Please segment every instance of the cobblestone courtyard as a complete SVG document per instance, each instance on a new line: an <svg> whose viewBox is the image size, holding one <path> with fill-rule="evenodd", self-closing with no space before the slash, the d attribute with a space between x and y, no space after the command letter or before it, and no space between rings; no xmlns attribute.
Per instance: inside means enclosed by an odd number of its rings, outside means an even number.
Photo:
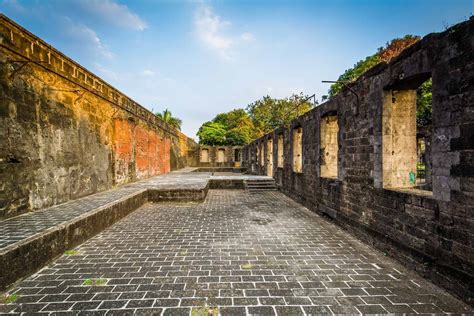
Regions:
<svg viewBox="0 0 474 316"><path fill-rule="evenodd" d="M207 315L210 308L204 306L217 307L221 315L263 314L296 315L330 313L472 313L468 306L399 265L374 249L363 244L349 234L276 191L263 192L256 194L241 190L210 190L204 203L149 203L22 282L9 293L17 294L15 303L0 306L0 312L62 312L74 314L80 311L98 314L130 314L139 312L169 315Z"/></svg>

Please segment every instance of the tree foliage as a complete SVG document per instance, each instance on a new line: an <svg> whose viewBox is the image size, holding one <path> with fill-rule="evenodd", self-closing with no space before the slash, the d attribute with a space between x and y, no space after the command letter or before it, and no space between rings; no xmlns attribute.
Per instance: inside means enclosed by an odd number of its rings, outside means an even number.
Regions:
<svg viewBox="0 0 474 316"><path fill-rule="evenodd" d="M339 76L338 81L342 81L347 83L355 81L365 72L381 62L390 62L390 60L399 55L404 49L418 41L421 37L410 35L406 35L403 37L394 39L386 44L385 47L380 47L376 53L363 59L356 63L353 67L346 70L343 74ZM342 90L343 84L339 82L330 86L329 93L329 97L333 97Z"/></svg>
<svg viewBox="0 0 474 316"><path fill-rule="evenodd" d="M162 120L175 128L179 130L181 130L182 120L173 116L171 112L167 109L165 109L162 113L158 112L154 114L159 117Z"/></svg>
<svg viewBox="0 0 474 316"><path fill-rule="evenodd" d="M201 144L214 146L217 145L226 145L226 129L224 125L220 123L210 121L203 124L199 129L197 133Z"/></svg>
<svg viewBox="0 0 474 316"><path fill-rule="evenodd" d="M236 109L229 112L218 114L212 121L204 123L200 128L197 134L201 144L210 145L217 145L238 146L250 143L254 137L254 126L248 114L242 109Z"/></svg>
<svg viewBox="0 0 474 316"><path fill-rule="evenodd" d="M266 96L250 104L245 109L236 109L229 112L219 114L211 121L204 123L200 128L197 134L201 144L212 145L221 145L236 146L245 145L271 131L278 127L288 123L295 118L311 109L311 103L304 100L308 97L302 94L298 94L284 99L276 99Z"/></svg>
<svg viewBox="0 0 474 316"><path fill-rule="evenodd" d="M416 118L417 122L417 126L422 127L430 126L432 122L431 120L432 114L432 82L431 78L424 82L417 90L417 113Z"/></svg>
<svg viewBox="0 0 474 316"><path fill-rule="evenodd" d="M358 62L351 68L346 70L343 74L339 76L338 81L342 81L347 83L355 81L365 72L376 65L382 62L388 63L402 52L407 47L419 41L420 37L411 35L405 35L404 37L394 39L386 44L385 47L380 47L376 53ZM417 126L427 126L431 125L432 101L432 92L431 94L432 85L431 78L420 86L417 91ZM329 93L329 97L333 97L343 89L343 83L338 82L330 86Z"/></svg>
<svg viewBox="0 0 474 316"><path fill-rule="evenodd" d="M255 128L255 138L260 137L283 125L287 124L294 119L299 116L310 110L312 106L310 102L306 100L307 96L300 94L296 94L284 99L274 99L267 95L261 99L249 104L246 109L252 121Z"/></svg>

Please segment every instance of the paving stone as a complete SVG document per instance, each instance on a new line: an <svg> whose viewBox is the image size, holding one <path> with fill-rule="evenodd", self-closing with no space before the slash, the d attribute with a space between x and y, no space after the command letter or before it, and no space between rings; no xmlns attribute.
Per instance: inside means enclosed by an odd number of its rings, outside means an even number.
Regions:
<svg viewBox="0 0 474 316"><path fill-rule="evenodd" d="M246 308L244 307L222 307L224 308L220 308L219 311L221 316L243 316L247 315Z"/></svg>
<svg viewBox="0 0 474 316"><path fill-rule="evenodd" d="M311 300L307 297L286 297L284 298L285 300L287 305L307 305L311 304Z"/></svg>
<svg viewBox="0 0 474 316"><path fill-rule="evenodd" d="M106 315L109 316L109 315L114 316L130 316L135 314L135 309L113 309L108 311L107 311Z"/></svg>
<svg viewBox="0 0 474 316"><path fill-rule="evenodd" d="M247 310L249 314L254 315L275 315L276 313L272 306L259 306L257 307L247 307Z"/></svg>
<svg viewBox="0 0 474 316"><path fill-rule="evenodd" d="M190 314L191 310L191 308L167 308L163 311L162 315L165 316L187 316Z"/></svg>
<svg viewBox="0 0 474 316"><path fill-rule="evenodd" d="M383 314L388 312L380 305L359 305L355 307L363 314Z"/></svg>
<svg viewBox="0 0 474 316"><path fill-rule="evenodd" d="M300 306L275 306L275 309L277 313L277 315L304 315L304 313Z"/></svg>
<svg viewBox="0 0 474 316"><path fill-rule="evenodd" d="M443 312L439 308L432 304L415 304L410 306L413 309L418 313L438 313Z"/></svg>
<svg viewBox="0 0 474 316"><path fill-rule="evenodd" d="M79 255L61 256L48 267L19 283L8 292L20 295L16 303L0 306L0 312L71 312L104 313L115 315L153 314L174 315L190 315L192 307L217 306L222 315L268 314L291 315L339 313L472 313L472 309L450 295L422 279L317 215L310 212L279 192L250 193L237 190L211 190L203 203L189 202L168 202L147 204L78 247ZM84 279L106 279L106 285L100 286L84 286ZM394 273L394 269L398 270L396 281L374 276ZM106 278L107 272L114 277Z"/></svg>
<svg viewBox="0 0 474 316"><path fill-rule="evenodd" d="M126 308L139 308L148 307L152 307L155 301L153 300L147 300L145 299L141 300L137 299L139 300L130 300L127 305Z"/></svg>
<svg viewBox="0 0 474 316"><path fill-rule="evenodd" d="M124 307L128 302L127 300L116 300L112 301L103 301L99 307L99 309L115 309Z"/></svg>
<svg viewBox="0 0 474 316"><path fill-rule="evenodd" d="M412 308L405 304L393 304L387 305L389 304L385 304L381 306L390 313L395 313L412 314L416 313Z"/></svg>
<svg viewBox="0 0 474 316"><path fill-rule="evenodd" d="M326 306L303 306L303 308L305 312L307 315L311 315L332 314L331 310Z"/></svg>

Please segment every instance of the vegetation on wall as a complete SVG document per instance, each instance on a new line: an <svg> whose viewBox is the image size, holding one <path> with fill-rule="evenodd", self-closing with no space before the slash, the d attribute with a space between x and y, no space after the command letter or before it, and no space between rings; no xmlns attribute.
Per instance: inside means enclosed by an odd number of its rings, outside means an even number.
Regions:
<svg viewBox="0 0 474 316"><path fill-rule="evenodd" d="M238 146L245 145L280 126L287 124L295 118L310 110L312 106L305 95L300 94L281 99L276 99L266 96L248 105L245 110L240 108L224 113L219 114L211 121L204 123L199 129L197 135L201 144L210 145L217 145Z"/></svg>
<svg viewBox="0 0 474 316"><path fill-rule="evenodd" d="M154 114L157 116L166 123L179 130L181 130L182 120L173 116L171 112L167 109L165 109L162 113L158 112Z"/></svg>
<svg viewBox="0 0 474 316"><path fill-rule="evenodd" d="M245 145L281 126L287 125L293 120L311 109L312 105L304 94L295 94L289 97L281 99L272 98L268 95L246 106L245 110L240 108L224 113L219 114L212 120L203 124L197 134L201 144L210 145L225 145L232 146ZM380 47L376 53L365 58L356 63L352 68L348 69L338 78L340 82L332 84L329 90L329 97L334 97L344 88L341 82L347 83L354 82L366 71L382 62L388 63L402 52L407 47L419 41L420 37L411 35L407 35L401 38L396 38L387 43L384 47ZM431 92L432 83L430 78L417 91L417 126L429 126L431 122L432 97ZM328 96L323 96L323 101Z"/></svg>
<svg viewBox="0 0 474 316"><path fill-rule="evenodd" d="M348 83L355 81L365 72L376 65L382 62L388 62L400 54L407 47L419 41L420 36L406 35L403 37L394 39L387 43L385 47L380 47L376 53L363 59L356 63L353 67L346 70L343 74L339 76L338 81L342 81ZM344 85L340 82L332 84L328 92L330 98L336 95L340 92L343 86Z"/></svg>
<svg viewBox="0 0 474 316"><path fill-rule="evenodd" d="M405 48L419 41L420 37L412 35L405 35L404 37L394 39L386 44L385 47L380 47L376 53L363 59L356 63L353 67L346 70L343 74L339 76L338 81L342 81L348 83L355 81L365 72L376 65L382 62L388 63L394 58L398 56ZM432 92L431 94L432 83L431 79L421 85L417 91L417 125L421 127L428 126L431 124L432 103ZM330 86L329 93L329 97L333 97L339 93L343 87L343 83L339 82Z"/></svg>

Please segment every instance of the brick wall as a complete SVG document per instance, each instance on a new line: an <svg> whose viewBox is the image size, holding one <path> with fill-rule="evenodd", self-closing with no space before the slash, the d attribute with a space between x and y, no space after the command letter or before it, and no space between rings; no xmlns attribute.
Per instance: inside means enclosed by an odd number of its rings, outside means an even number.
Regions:
<svg viewBox="0 0 474 316"><path fill-rule="evenodd" d="M127 183L168 172L188 165L194 158L187 154L196 150L196 144L189 138L166 124L150 112L84 68L4 16L0 15L0 207L0 217L12 216L50 206Z"/></svg>
<svg viewBox="0 0 474 316"><path fill-rule="evenodd" d="M314 211L331 217L335 222L413 268L472 304L474 265L474 49L474 18L438 34L431 34L407 49L389 64L381 64L371 69L351 86L357 97L347 89L335 97L293 121L290 126L280 128L244 148L244 165L257 174L265 174L267 170L257 157L257 148L264 148L268 138L273 139L273 174L282 191ZM383 124L384 108L384 97L389 93L410 90L431 76L433 83L433 121L430 150L433 192L407 188L388 188L384 183L384 147L386 131ZM320 136L321 121L328 114L337 114L338 130L337 178L321 177ZM303 173L293 172L292 142L293 134L300 125L303 130ZM412 161L409 168L404 165L410 158L411 152L399 153L399 145L391 153L397 153L397 160L389 163L404 166L399 176L408 179ZM282 168L277 167L278 135L284 136L284 164ZM404 131L412 137L413 131Z"/></svg>

